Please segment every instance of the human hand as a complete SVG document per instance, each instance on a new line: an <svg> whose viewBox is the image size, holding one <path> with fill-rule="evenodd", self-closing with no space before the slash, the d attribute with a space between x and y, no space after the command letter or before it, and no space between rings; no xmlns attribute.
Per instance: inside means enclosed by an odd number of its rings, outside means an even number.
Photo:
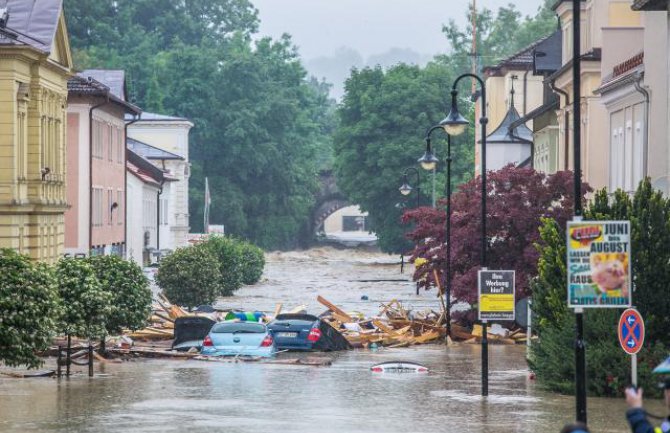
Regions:
<svg viewBox="0 0 670 433"><path fill-rule="evenodd" d="M631 387L626 389L625 393L626 397L626 402L629 408L642 408L642 402L643 390L640 388L636 389L636 388Z"/></svg>

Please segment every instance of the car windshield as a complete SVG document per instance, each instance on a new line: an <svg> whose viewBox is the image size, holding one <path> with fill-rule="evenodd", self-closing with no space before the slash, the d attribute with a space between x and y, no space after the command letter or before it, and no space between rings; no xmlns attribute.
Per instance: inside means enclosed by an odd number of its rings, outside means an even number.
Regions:
<svg viewBox="0 0 670 433"><path fill-rule="evenodd" d="M211 332L214 333L266 333L266 327L262 324L257 323L241 322L233 322L231 323L221 323L215 324L212 328Z"/></svg>

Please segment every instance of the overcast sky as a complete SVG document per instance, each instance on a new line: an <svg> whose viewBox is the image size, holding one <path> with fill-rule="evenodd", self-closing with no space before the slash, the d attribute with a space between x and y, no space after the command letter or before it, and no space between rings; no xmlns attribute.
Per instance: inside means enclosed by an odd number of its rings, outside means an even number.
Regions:
<svg viewBox="0 0 670 433"><path fill-rule="evenodd" d="M260 33L276 37L285 32L291 34L305 59L331 55L340 47L351 47L366 57L384 52L393 47L408 48L423 54L433 54L445 51L445 41L440 28L452 18L464 26L468 1L464 0L251 0L259 10L261 21ZM493 9L512 3L525 15L535 14L542 0L477 0L477 6Z"/></svg>
<svg viewBox="0 0 670 433"><path fill-rule="evenodd" d="M343 93L343 84L353 67L381 65L386 67L400 62L423 65L435 55L447 51L446 39L442 33L442 26L453 19L463 28L466 24L466 13L471 0L251 0L259 11L261 21L260 36L280 37L284 32L290 34L298 48L304 64L310 74L334 84L330 94L339 100ZM517 0L513 2L523 15L535 15L543 0ZM478 9L485 7L494 10L509 4L511 0L477 0Z"/></svg>

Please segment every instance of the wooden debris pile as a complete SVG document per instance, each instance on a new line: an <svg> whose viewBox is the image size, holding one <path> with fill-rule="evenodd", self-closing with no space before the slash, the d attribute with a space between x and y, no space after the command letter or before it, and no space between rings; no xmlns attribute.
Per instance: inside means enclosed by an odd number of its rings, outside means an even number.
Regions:
<svg viewBox="0 0 670 433"><path fill-rule="evenodd" d="M316 299L330 311L323 319L342 334L354 348L368 348L374 345L390 347L405 347L420 344L442 342L446 337L446 307L442 303L440 313L431 310L419 312L409 311L397 300L393 300L386 304L381 304L381 310L377 317L371 318L362 318L354 317L324 298L320 296ZM525 331L521 329L510 331L494 324L489 330L488 337L490 344L514 344L525 343L527 340ZM475 325L472 331L462 326L451 323L451 339L467 343L481 343L482 331L481 325Z"/></svg>
<svg viewBox="0 0 670 433"><path fill-rule="evenodd" d="M505 345L526 344L528 340L526 330L519 328L511 331L499 326L494 325L487 331L487 337L489 344L501 344ZM477 344L481 343L483 333L483 329L481 325L473 325L472 338L466 339L465 343L472 344Z"/></svg>
<svg viewBox="0 0 670 433"><path fill-rule="evenodd" d="M393 300L387 304L383 304L379 315L374 318L360 318L354 317L320 296L316 299L323 305L327 307L330 313L324 320L340 332L349 342L354 347L368 347L372 345L394 347L403 347L437 341L446 336L446 329L443 325L445 315L429 311L412 315L402 305L399 301Z"/></svg>
<svg viewBox="0 0 670 433"><path fill-rule="evenodd" d="M134 340L145 341L170 340L174 339L174 323L177 318L189 316L201 316L208 317L216 321L222 320L219 313L188 312L181 307L173 304L160 292L156 301L152 306L152 314L150 318L148 326L137 331L125 330L123 334Z"/></svg>

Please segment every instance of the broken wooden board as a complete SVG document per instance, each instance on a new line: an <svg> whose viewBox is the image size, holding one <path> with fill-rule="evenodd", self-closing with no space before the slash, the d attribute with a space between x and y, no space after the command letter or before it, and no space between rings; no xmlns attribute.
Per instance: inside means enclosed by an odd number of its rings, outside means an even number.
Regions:
<svg viewBox="0 0 670 433"><path fill-rule="evenodd" d="M354 322L354 319L344 311L321 296L317 296L317 301L328 308L332 312L337 314L343 318L345 323Z"/></svg>

